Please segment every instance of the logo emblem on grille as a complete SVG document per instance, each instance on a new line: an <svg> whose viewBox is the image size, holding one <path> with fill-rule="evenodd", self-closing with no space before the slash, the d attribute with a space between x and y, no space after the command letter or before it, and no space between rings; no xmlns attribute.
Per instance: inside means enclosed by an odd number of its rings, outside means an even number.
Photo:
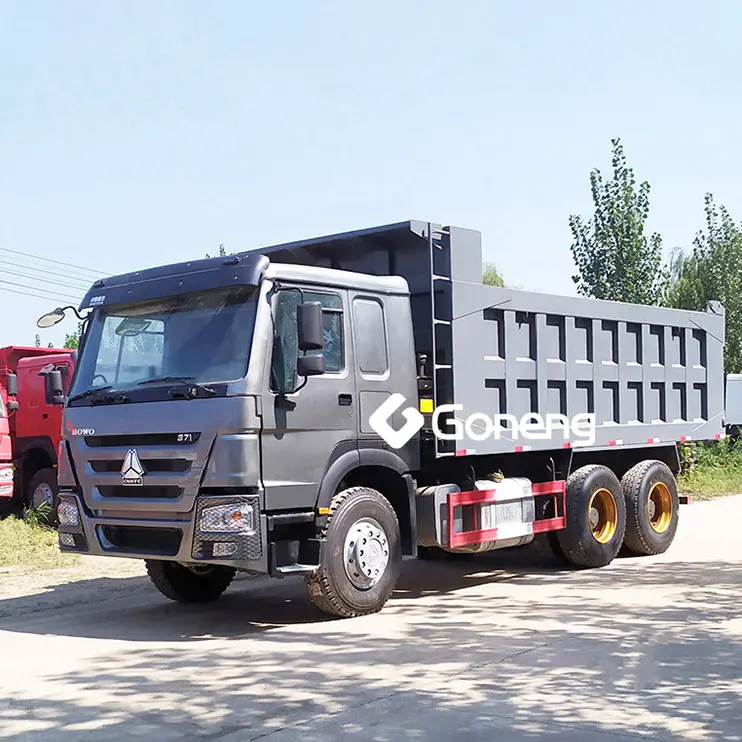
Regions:
<svg viewBox="0 0 742 742"><path fill-rule="evenodd" d="M136 449L130 449L127 453L121 470L122 478L122 484L126 486L141 486L143 483L143 476L145 472L137 453Z"/></svg>

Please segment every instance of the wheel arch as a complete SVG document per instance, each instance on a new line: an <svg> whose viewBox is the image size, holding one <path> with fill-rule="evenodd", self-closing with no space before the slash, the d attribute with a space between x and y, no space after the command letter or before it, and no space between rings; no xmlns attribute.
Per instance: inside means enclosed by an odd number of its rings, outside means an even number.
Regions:
<svg viewBox="0 0 742 742"><path fill-rule="evenodd" d="M17 482L19 491L24 500L30 496L30 492L26 491L36 473L44 469L56 469L57 463L57 456L52 443L48 438L39 437L23 440L16 452Z"/></svg>
<svg viewBox="0 0 742 742"><path fill-rule="evenodd" d="M417 556L417 538L414 482L403 459L394 453L383 449L367 449L359 451L348 452L340 457L330 466L321 484L317 504L317 509L327 508L334 495L347 488L357 486L365 486L377 490L387 498L394 509L399 521L401 538L402 554Z"/></svg>

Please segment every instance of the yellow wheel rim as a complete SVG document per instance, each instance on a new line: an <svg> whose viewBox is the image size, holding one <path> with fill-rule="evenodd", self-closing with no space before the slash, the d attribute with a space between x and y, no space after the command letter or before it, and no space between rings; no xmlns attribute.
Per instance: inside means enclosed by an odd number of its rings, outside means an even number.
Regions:
<svg viewBox="0 0 742 742"><path fill-rule="evenodd" d="M649 522L653 530L659 534L664 533L669 527L672 520L673 508L672 497L668 486L663 482L656 482L651 488L649 493L647 505Z"/></svg>
<svg viewBox="0 0 742 742"><path fill-rule="evenodd" d="M607 489L599 489L593 493L588 508L591 533L597 542L603 544L609 543L616 533L618 522L618 508L614 495Z"/></svg>

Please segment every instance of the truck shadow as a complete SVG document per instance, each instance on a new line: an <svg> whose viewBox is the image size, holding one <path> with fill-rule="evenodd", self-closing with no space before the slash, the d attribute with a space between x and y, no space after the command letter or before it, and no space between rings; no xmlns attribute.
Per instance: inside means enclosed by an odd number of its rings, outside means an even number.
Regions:
<svg viewBox="0 0 742 742"><path fill-rule="evenodd" d="M302 579L297 577L275 580L238 575L230 589L215 603L187 605L174 603L159 595L146 577L98 578L52 586L40 594L0 600L0 630L72 637L146 642L159 641L169 642L242 638L283 627L317 624L343 623L347 621L323 614L309 602ZM517 584L513 587L558 586L582 583L594 588L610 584L612 590L635 584L665 584L665 571L658 565L642 570L640 560L621 560L621 571L612 569L577 571L530 554L509 554L503 551L444 562L405 559L393 598L383 611L416 611L416 603L434 599L427 611L456 610L456 594L495 585ZM486 602L509 601L511 597L490 595Z"/></svg>
<svg viewBox="0 0 742 742"><path fill-rule="evenodd" d="M380 614L346 621L326 619L309 606L299 582L240 581L223 599L206 607L178 606L162 600L142 578L64 586L50 596L46 611L9 613L5 600L0 629L39 635L32 640L52 649L47 635L117 640L116 645L75 644L84 655L44 658L42 686L4 694L10 701L0 705L0 725L19 723L32 708L35 741L77 740L83 727L105 741L153 732L157 739L195 738L247 740L274 733L276 740L371 739L488 739L503 731L506 738L585 742L607 732L673 740L723 740L742 726L741 700L734 686L742 661L738 612L741 564L722 561L644 564L627 560L599 571L516 571L484 556L465 563L406 562L396 596ZM73 605L75 588L88 590L85 603ZM23 735L2 734L5 739L24 739Z"/></svg>
<svg viewBox="0 0 742 742"><path fill-rule="evenodd" d="M209 604L195 605L173 603L159 595L147 577L97 578L51 586L40 594L0 600L0 630L74 637L134 641L185 641L220 638L238 638L280 627L331 622L344 620L323 614L308 601L303 580L297 576L276 580L238 575L231 587L218 601ZM451 563L433 563L410 559L405 561L390 606L399 598L408 600L454 592L473 586L534 576L524 568L516 570L499 569L475 559Z"/></svg>

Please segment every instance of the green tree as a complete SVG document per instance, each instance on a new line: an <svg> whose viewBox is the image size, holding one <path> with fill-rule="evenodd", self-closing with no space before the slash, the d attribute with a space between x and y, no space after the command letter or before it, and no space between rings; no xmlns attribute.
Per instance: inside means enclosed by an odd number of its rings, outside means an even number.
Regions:
<svg viewBox="0 0 742 742"><path fill-rule="evenodd" d="M35 337L35 347L41 347L41 339L39 334L36 334Z"/></svg>
<svg viewBox="0 0 742 742"><path fill-rule="evenodd" d="M505 283L501 275L493 262L485 262L483 265L483 275L482 280L485 285L504 287Z"/></svg>
<svg viewBox="0 0 742 742"><path fill-rule="evenodd" d="M218 251L218 257L223 257L227 255L226 250L223 244L219 244ZM212 257L208 252L205 256L206 258L210 258Z"/></svg>
<svg viewBox="0 0 742 742"><path fill-rule="evenodd" d="M79 349L79 343L82 337L83 329L83 322L78 323L77 332L73 334L66 334L65 339L63 346L66 349Z"/></svg>
<svg viewBox="0 0 742 742"><path fill-rule="evenodd" d="M695 311L705 311L709 300L721 301L725 310L725 373L742 373L742 224L735 223L728 211L723 205L716 205L712 194L706 194L705 199L706 227L695 236L692 250L687 254L679 250L674 250L669 263L670 283L667 300L669 306Z"/></svg>
<svg viewBox="0 0 742 742"><path fill-rule="evenodd" d="M627 166L621 139L611 139L613 178L605 182L599 170L594 170L589 174L595 214L587 221L577 215L570 216L569 223L573 238L571 250L578 272L573 277L579 294L593 298L652 305L664 303L667 279L662 263L662 241L660 235L655 233L648 237L644 230L649 211L650 184L645 181L637 187L633 169Z"/></svg>

